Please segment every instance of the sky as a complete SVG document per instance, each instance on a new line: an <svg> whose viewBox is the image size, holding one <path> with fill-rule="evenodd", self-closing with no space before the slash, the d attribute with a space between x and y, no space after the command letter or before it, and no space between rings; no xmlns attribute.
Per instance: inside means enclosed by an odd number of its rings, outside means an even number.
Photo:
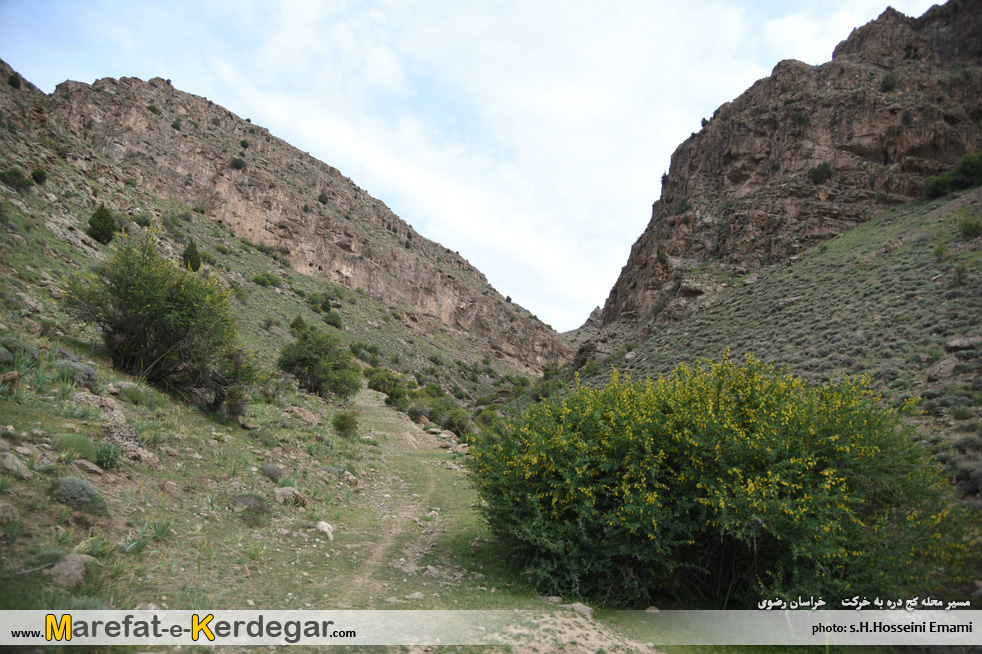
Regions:
<svg viewBox="0 0 982 654"><path fill-rule="evenodd" d="M818 65L829 60L836 44L886 9L888 0L706 0L696 3L638 0L575 2L552 0L470 0L466 2L399 0L172 0L166 3L110 0L0 0L0 57L47 94L66 79L90 83L105 77L166 78L178 89L208 98L338 169L424 235L461 254L486 275L491 284L561 332L576 328L604 301L648 221L673 150L721 105L736 97L785 58ZM928 0L892 0L894 9L918 17L934 4Z"/></svg>

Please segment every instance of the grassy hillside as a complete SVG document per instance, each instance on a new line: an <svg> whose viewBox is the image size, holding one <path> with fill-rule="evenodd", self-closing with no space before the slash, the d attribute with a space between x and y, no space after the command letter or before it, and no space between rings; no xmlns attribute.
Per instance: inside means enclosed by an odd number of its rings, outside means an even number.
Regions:
<svg viewBox="0 0 982 654"><path fill-rule="evenodd" d="M870 375L887 402L896 405L911 397L922 397L922 430L963 485L964 492L977 492L982 478L982 343L957 351L946 351L946 344L960 337L982 336L982 239L974 226L982 219L982 188L936 200L914 202L882 214L802 255L800 259L739 278L717 273L720 281L726 284L713 305L693 318L678 323L653 321L624 336L618 352L600 364L589 365L581 374L592 386L606 382L613 368L637 378L654 377L702 357L719 358L728 350L735 361L749 353L813 382L860 374ZM948 370L937 376L929 375L933 367L954 356ZM701 272L713 274L711 264Z"/></svg>

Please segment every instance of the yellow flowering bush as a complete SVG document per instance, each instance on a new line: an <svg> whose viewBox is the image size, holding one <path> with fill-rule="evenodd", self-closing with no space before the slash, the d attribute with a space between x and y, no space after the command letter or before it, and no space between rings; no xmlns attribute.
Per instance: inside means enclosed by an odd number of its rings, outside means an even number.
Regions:
<svg viewBox="0 0 982 654"><path fill-rule="evenodd" d="M514 419L487 427L472 443L471 479L481 499L480 510L496 536L518 549L534 582L545 592L594 597L612 604L638 604L665 593L723 606L747 608L761 596L823 595L827 598L879 593L883 596L929 592L938 581L938 573L956 565L961 548L943 477L923 449L911 443L897 413L881 408L862 378L813 388L748 356L744 365L725 360L678 367L668 378L638 383L617 376L601 390L578 387L564 399L539 404Z"/></svg>

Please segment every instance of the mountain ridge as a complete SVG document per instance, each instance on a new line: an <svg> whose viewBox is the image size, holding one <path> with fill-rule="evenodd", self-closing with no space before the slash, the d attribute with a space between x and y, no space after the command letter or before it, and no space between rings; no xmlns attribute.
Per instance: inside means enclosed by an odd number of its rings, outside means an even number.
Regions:
<svg viewBox="0 0 982 654"><path fill-rule="evenodd" d="M602 325L609 332L631 330L634 323L676 321L691 317L713 303L719 289L714 270L742 274L771 264L792 261L801 253L891 207L915 198L922 180L951 166L964 154L982 149L982 51L982 4L968 0L952 0L914 20L889 7L877 19L857 29L837 47L831 61L816 67L788 59L734 100L721 105L704 126L676 149L648 224L631 249L630 256L604 305ZM581 346L574 365L581 366L608 353L594 338Z"/></svg>
<svg viewBox="0 0 982 654"><path fill-rule="evenodd" d="M194 206L238 236L275 252L296 271L364 292L391 307L411 329L423 329L423 316L435 318L445 326L485 337L489 352L528 372L539 373L547 366L563 364L572 353L559 335L522 308L507 301L491 287L484 275L458 254L426 238L337 170L273 136L269 131L204 98L179 91L161 77L148 80L103 78L90 85L75 81L61 82L50 96L40 92L20 110L5 103L4 114L23 113L24 122L53 141L91 144L94 154L68 146L67 159L107 190L118 190L127 185L142 197L170 197ZM133 216L144 204L113 192L105 199L116 211ZM15 73L5 63L0 66L5 77Z"/></svg>

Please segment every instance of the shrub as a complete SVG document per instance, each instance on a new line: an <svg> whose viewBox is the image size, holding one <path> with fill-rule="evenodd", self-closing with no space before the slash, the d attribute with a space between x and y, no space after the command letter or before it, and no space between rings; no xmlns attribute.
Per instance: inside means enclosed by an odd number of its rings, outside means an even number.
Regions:
<svg viewBox="0 0 982 654"><path fill-rule="evenodd" d="M322 192L318 195L317 200L322 204L327 204L329 200L329 198L326 193Z"/></svg>
<svg viewBox="0 0 982 654"><path fill-rule="evenodd" d="M96 449L93 445L84 435L71 433L62 433L54 435L52 442L53 447L60 452L65 451L73 451L78 457L96 463L97 455Z"/></svg>
<svg viewBox="0 0 982 654"><path fill-rule="evenodd" d="M823 162L810 170L809 175L810 180L816 185L824 183L833 177L833 171L831 167L827 162Z"/></svg>
<svg viewBox="0 0 982 654"><path fill-rule="evenodd" d="M151 105L147 105L147 109L153 114L155 115L159 115L160 111L158 107L153 104L149 104Z"/></svg>
<svg viewBox="0 0 982 654"><path fill-rule="evenodd" d="M212 125L217 127L221 126L221 120L217 117L213 117L210 121Z"/></svg>
<svg viewBox="0 0 982 654"><path fill-rule="evenodd" d="M896 90L898 83L897 78L891 73L887 73L882 78L880 86L880 91L884 93L890 93Z"/></svg>
<svg viewBox="0 0 982 654"><path fill-rule="evenodd" d="M246 168L246 163L244 159L237 157L231 159L230 164L231 167L236 170L242 170Z"/></svg>
<svg viewBox="0 0 982 654"><path fill-rule="evenodd" d="M944 478L923 448L912 444L896 413L882 409L861 379L812 388L749 357L743 366L726 360L676 368L670 377L638 384L615 377L604 389L578 388L566 398L537 405L524 414L486 429L472 441L471 478L482 501L480 510L494 533L523 556L528 573L544 593L597 595L610 602L642 603L659 593L687 593L724 606L735 598L747 608L761 596L820 595L843 598L859 593L893 597L935 586L940 570L954 570L964 549Z"/></svg>
<svg viewBox="0 0 982 654"><path fill-rule="evenodd" d="M100 442L95 446L96 454L96 463L101 467L105 469L118 468L123 459L123 454L120 448L113 443L105 442Z"/></svg>
<svg viewBox="0 0 982 654"><path fill-rule="evenodd" d="M289 328L291 332L295 333L295 334L306 330L308 327L307 323L303 319L301 315L297 315L295 319L290 323Z"/></svg>
<svg viewBox="0 0 982 654"><path fill-rule="evenodd" d="M958 406L953 409L952 414L953 418L957 420L967 420L972 418L973 414L971 408L966 406Z"/></svg>
<svg viewBox="0 0 982 654"><path fill-rule="evenodd" d="M199 271L201 264L201 258L196 245L192 237L182 253L182 261L184 266L195 272Z"/></svg>
<svg viewBox="0 0 982 654"><path fill-rule="evenodd" d="M264 287L278 287L282 284L280 278L274 273L267 271L254 275L252 281L257 284Z"/></svg>
<svg viewBox="0 0 982 654"><path fill-rule="evenodd" d="M791 114L790 119L793 125L801 127L810 124L811 116L806 110L796 110Z"/></svg>
<svg viewBox="0 0 982 654"><path fill-rule="evenodd" d="M246 149L249 147L249 143L246 139L242 139L240 142L240 146L244 149Z"/></svg>
<svg viewBox="0 0 982 654"><path fill-rule="evenodd" d="M86 480L77 477L70 476L57 479L50 490L54 499L75 509L95 513L108 513L106 503Z"/></svg>
<svg viewBox="0 0 982 654"><path fill-rule="evenodd" d="M89 226L87 234L95 240L105 245L110 243L114 239L115 225L115 220L110 210L106 208L104 204L100 205L90 218L88 222Z"/></svg>
<svg viewBox="0 0 982 654"><path fill-rule="evenodd" d="M450 431L460 437L464 437L468 435L472 432L472 423L470 418L466 411L458 407L453 407L445 412L441 417L439 423L442 428Z"/></svg>
<svg viewBox="0 0 982 654"><path fill-rule="evenodd" d="M182 122L181 118L178 117L172 122L171 127L176 130L180 131L182 126Z"/></svg>
<svg viewBox="0 0 982 654"><path fill-rule="evenodd" d="M921 193L930 198L937 198L956 190L970 188L977 185L982 184L982 152L963 156L953 169L935 176L925 179L921 186Z"/></svg>
<svg viewBox="0 0 982 654"><path fill-rule="evenodd" d="M34 185L33 180L25 175L21 169L16 168L10 168L0 173L0 181L12 188L19 193L25 192Z"/></svg>
<svg viewBox="0 0 982 654"><path fill-rule="evenodd" d="M973 216L965 218L959 222L958 229L963 240L970 240L982 235L982 222L978 217Z"/></svg>
<svg viewBox="0 0 982 654"><path fill-rule="evenodd" d="M355 394L361 388L361 376L348 351L344 349L339 338L333 335L308 329L299 333L295 341L286 345L281 349L277 364L283 370L296 376L301 387L315 394L322 395L329 393L345 399Z"/></svg>
<svg viewBox="0 0 982 654"><path fill-rule="evenodd" d="M335 414L332 420L332 425L336 433L343 438L352 438L357 435L358 422L357 417L357 412L353 411L342 411Z"/></svg>
<svg viewBox="0 0 982 654"><path fill-rule="evenodd" d="M343 323L341 315L337 312L329 309L323 314L324 321L330 326L337 329L343 329Z"/></svg>
<svg viewBox="0 0 982 654"><path fill-rule="evenodd" d="M21 86L21 78L19 74L15 72L11 74L8 78L8 85L15 89L19 89Z"/></svg>
<svg viewBox="0 0 982 654"><path fill-rule="evenodd" d="M32 171L31 177L34 182L39 185L44 185L47 180L47 173L42 169L38 168Z"/></svg>
<svg viewBox="0 0 982 654"><path fill-rule="evenodd" d="M157 232L150 228L142 237L127 237L112 246L112 256L92 275L70 278L66 303L80 321L97 324L114 367L129 374L143 377L147 382L170 387L182 394L195 387L214 394L211 409L219 410L230 387L251 382L255 372L242 358L236 348L236 330L228 291L221 286L217 276L200 277L164 258L157 252L154 241Z"/></svg>

